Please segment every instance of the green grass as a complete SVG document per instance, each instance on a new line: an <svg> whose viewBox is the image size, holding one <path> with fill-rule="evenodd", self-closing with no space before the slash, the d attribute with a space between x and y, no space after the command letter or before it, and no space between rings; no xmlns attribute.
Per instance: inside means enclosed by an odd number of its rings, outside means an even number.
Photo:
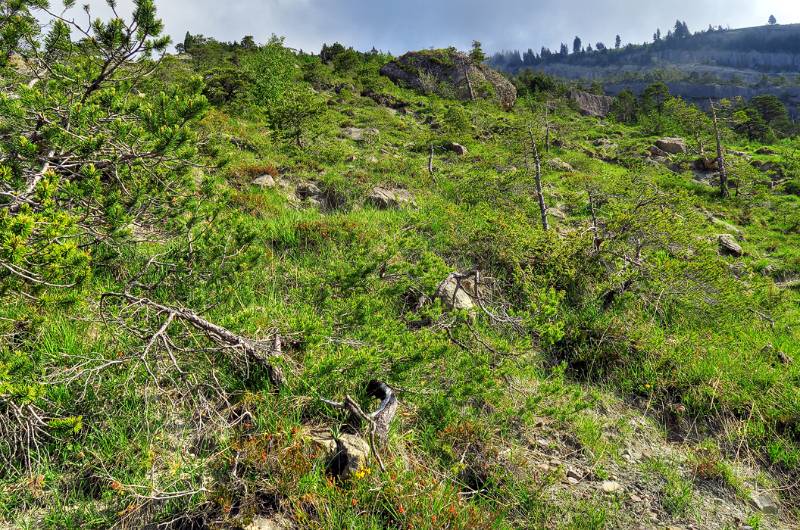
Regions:
<svg viewBox="0 0 800 530"><path fill-rule="evenodd" d="M533 475L525 439L542 417L573 439L598 472L619 458L608 420L591 412L608 392L627 399L660 418L673 414L702 423L707 442L729 456L744 442L769 465L795 476L800 465L798 363L786 367L763 350L768 343L800 362L799 293L775 287L775 279L800 275L798 198L765 190L725 202L684 174L644 165L633 157L652 141L635 128L582 117L562 105L555 114L564 146L544 155L569 162L576 170L568 175L544 167L545 198L567 214L548 234L540 230L532 177L525 169L524 146L509 129L536 119L521 105L509 114L486 102L460 103L401 90L371 73L363 75L380 90L410 103L410 114L393 114L354 91L321 91L331 105L317 136L302 150L271 141L263 122L224 108L213 110L202 124L209 141L205 170L191 251L185 238L138 246L112 265L98 263L93 280L70 293L44 293L35 301L8 294L0 312L0 333L16 337L0 346L0 373L7 369L20 381L39 382L89 356L112 359L120 352L142 352L144 343L100 317L99 297L160 252L168 266L147 272L143 280L161 283L150 297L199 311L207 318L249 337L264 338L275 328L287 337L287 386L275 394L264 377L206 353L207 342L186 340L178 363L189 375L179 377L163 354L155 380L136 362L67 384L35 386L49 415L81 419L81 429L62 429L46 444L31 472L0 472L0 519L31 527L105 527L124 513L164 521L177 514L205 514L223 526L252 519L256 493L276 497L281 512L308 528L462 528L614 528L625 510L613 500L546 496L553 479ZM393 425L384 475L373 464L368 475L346 484L326 476L324 459L308 433L311 426L339 429L347 419L318 400L351 394L368 407L364 384L378 378L400 389L401 411ZM447 313L434 295L438 284L452 270L484 270L496 287L487 303L519 319L519 328ZM264 190L251 186L252 177L271 171L294 183L311 179L342 197L342 205L331 212L289 202L280 189ZM675 517L692 517L694 487L666 462L652 461L646 468L662 482L660 502ZM717 255L717 228L696 210L701 207L742 228L747 256L738 260ZM366 194L375 185L404 187L414 193L415 207L384 212L363 204ZM210 401L228 418L247 412L253 425L226 427L213 415L203 418L205 449L195 451L198 409ZM602 259L593 255L587 192L601 198L598 213L607 236ZM591 157L597 137L618 141L622 165ZM426 170L429 143L463 142L469 155L436 152L433 177ZM381 134L365 144L338 138L340 126L377 127ZM157 506L136 495L154 486L159 492L197 492ZM446 117L453 108L469 117L471 130L449 130ZM230 403L224 406L201 385L215 377ZM737 426L732 437L713 429L723 419ZM639 248L644 266L623 265ZM423 121L427 115L446 128L433 129ZM607 305L603 296L627 284ZM339 80L357 85L365 80L346 75ZM789 141L779 146L783 154L799 145ZM723 480L736 484L724 467ZM416 308L421 294L430 301Z"/></svg>

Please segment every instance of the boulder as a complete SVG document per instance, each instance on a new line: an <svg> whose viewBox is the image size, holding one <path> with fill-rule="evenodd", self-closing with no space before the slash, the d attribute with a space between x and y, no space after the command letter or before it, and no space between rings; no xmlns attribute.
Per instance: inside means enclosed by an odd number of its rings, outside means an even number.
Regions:
<svg viewBox="0 0 800 530"><path fill-rule="evenodd" d="M768 494L756 492L752 492L750 495L749 501L752 507L761 512L766 514L770 514L774 515L779 513L779 507L776 501Z"/></svg>
<svg viewBox="0 0 800 530"><path fill-rule="evenodd" d="M667 153L672 154L677 154L684 153L688 150L685 141L681 138L662 138L655 143L656 147Z"/></svg>
<svg viewBox="0 0 800 530"><path fill-rule="evenodd" d="M367 202L380 209L384 209L397 208L413 202L412 196L407 190L399 189L391 189L379 187L374 187L367 197Z"/></svg>
<svg viewBox="0 0 800 530"><path fill-rule="evenodd" d="M668 153L658 147L654 146L650 146L648 149L649 156L652 158L665 158L669 156Z"/></svg>
<svg viewBox="0 0 800 530"><path fill-rule="evenodd" d="M458 273L452 273L440 284L437 290L437 295L442 301L445 307L450 310L464 310L472 313L476 310L477 304L477 294L475 288L475 283L473 278L459 279Z"/></svg>
<svg viewBox="0 0 800 530"><path fill-rule="evenodd" d="M265 174L256 178L252 183L254 185L263 188L273 188L276 186L276 182L274 178L269 174Z"/></svg>
<svg viewBox="0 0 800 530"><path fill-rule="evenodd" d="M456 143L452 143L448 145L447 144L447 149L455 153L460 156L465 156L468 152L467 148L460 144Z"/></svg>
<svg viewBox="0 0 800 530"><path fill-rule="evenodd" d="M296 196L301 200L314 199L318 201L322 201L323 194L319 187L312 182L303 182L298 184L296 190Z"/></svg>
<svg viewBox="0 0 800 530"><path fill-rule="evenodd" d="M743 255L743 251L742 247L738 244L734 236L730 234L720 234L718 240L720 250L723 254L737 257L741 257Z"/></svg>
<svg viewBox="0 0 800 530"><path fill-rule="evenodd" d="M468 55L451 48L445 49L410 52L388 63L381 68L380 73L399 85L426 93L438 93L442 95L453 95L458 99L466 101L474 98L495 99L506 109L511 109L516 101L517 91L513 84L499 73L483 63L474 62Z"/></svg>
<svg viewBox="0 0 800 530"><path fill-rule="evenodd" d="M610 112L614 99L609 96L592 94L588 92L577 90L572 90L569 94L570 99L582 114L589 116L600 117L606 117Z"/></svg>
<svg viewBox="0 0 800 530"><path fill-rule="evenodd" d="M564 172L573 172L574 168L569 164L565 162L558 158L554 158L547 161L547 164L552 170Z"/></svg>
<svg viewBox="0 0 800 530"><path fill-rule="evenodd" d="M293 527L292 523L282 516L278 515L274 515L270 517L255 517L252 522L243 529L245 530L286 530Z"/></svg>
<svg viewBox="0 0 800 530"><path fill-rule="evenodd" d="M778 154L774 150L768 147L762 147L755 151L756 154L763 155L773 155Z"/></svg>

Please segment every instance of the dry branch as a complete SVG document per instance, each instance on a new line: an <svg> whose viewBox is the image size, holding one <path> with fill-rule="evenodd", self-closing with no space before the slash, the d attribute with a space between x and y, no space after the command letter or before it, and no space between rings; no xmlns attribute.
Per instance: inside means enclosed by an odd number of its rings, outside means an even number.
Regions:
<svg viewBox="0 0 800 530"><path fill-rule="evenodd" d="M128 301L133 306L146 307L167 315L166 320L159 330L152 336L145 349L144 356L158 340L162 340L169 351L168 340L166 332L175 319L182 321L204 334L215 343L224 348L233 348L244 353L249 361L266 368L269 373L270 380L276 388L280 388L285 382L285 377L281 368L270 362L270 359L280 357L282 348L281 339L279 335L274 336L271 344L267 344L238 335L201 317L189 309L167 306L142 297L133 296L127 293L105 293L102 298L118 298Z"/></svg>

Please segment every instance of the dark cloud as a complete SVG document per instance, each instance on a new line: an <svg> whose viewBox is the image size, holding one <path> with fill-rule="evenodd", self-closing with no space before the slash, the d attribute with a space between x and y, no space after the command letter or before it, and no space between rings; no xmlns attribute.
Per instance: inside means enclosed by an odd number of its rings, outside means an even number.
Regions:
<svg viewBox="0 0 800 530"><path fill-rule="evenodd" d="M657 27L665 33L679 17L693 29L706 28L709 24L737 27L765 24L770 14L775 14L781 23L800 22L800 2L781 0L672 0L668 2L643 0L287 0L157 0L157 5L170 33L179 41L187 30L224 40L237 40L248 34L263 42L273 33L285 36L290 46L312 51L318 50L322 43L338 41L362 49L376 48L397 53L412 49L453 45L465 49L473 39L481 40L487 50L539 48L544 45L555 49L561 42L570 43L577 34L587 43L604 42L611 45L619 33L625 42L642 42L650 39ZM105 0L88 0L100 15ZM129 9L132 0L119 0L121 10Z"/></svg>

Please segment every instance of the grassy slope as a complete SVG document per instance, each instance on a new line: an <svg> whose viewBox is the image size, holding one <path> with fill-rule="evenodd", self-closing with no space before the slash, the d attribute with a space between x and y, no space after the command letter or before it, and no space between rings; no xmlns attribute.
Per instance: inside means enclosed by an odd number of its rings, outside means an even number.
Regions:
<svg viewBox="0 0 800 530"><path fill-rule="evenodd" d="M797 293L778 289L758 271L770 264L788 277L800 274L800 235L781 232L783 211L797 216L798 198L771 194L746 206L736 200L724 205L689 177L624 159L622 165L602 161L594 140L608 137L622 154L643 150L651 141L634 128L582 118L564 106L556 113L563 146L546 155L571 163L577 171L568 174L545 168L546 197L568 216L548 235L540 230L531 176L523 168L518 146L508 141L507 126L530 120L523 108L509 115L487 103L463 104L425 97L386 84L381 89L411 103L414 114L396 114L348 90L323 93L330 102L326 129L306 150L283 148L270 142L263 124L214 111L203 124L226 167L207 175L220 211L199 254L183 281L160 292L241 333L259 338L275 327L295 339L287 350L288 387L274 395L262 377L243 378L220 362L215 371L238 412L250 412L249 420L234 427L207 426L211 446L190 451L196 397L173 390L158 393L142 369L111 371L96 381L81 400L82 387L53 386L45 390L61 415L83 416L80 432L63 432L32 475L12 476L0 483L0 515L14 525L37 527L102 527L121 515L161 518L192 505L194 514L232 525L273 507L302 526L321 528L444 527L612 528L638 525L641 506L624 493L605 495L595 486L600 479L634 477L632 484L651 481L659 523L734 524L733 519L713 522L700 501L715 491L744 514L746 489L776 480L797 464L798 367L777 364L766 343L800 360ZM598 213L613 231L629 215L660 243L663 226L674 228L667 239L689 245L728 293L714 283L716 304L738 304L733 310L692 309L689 295L660 310L652 284L618 297L606 310L586 301L586 293L602 294L605 283L584 264L591 239L585 188L609 197ZM76 293L46 295L48 304L11 303L0 309L5 334L20 320L32 322L12 347L35 372L67 365L64 355L113 354L117 348L135 347L96 317L98 295L117 287L111 270ZM346 485L329 480L309 432L341 424L344 418L320 403L318 397L363 396L363 383L376 377L400 388L401 410L392 429L385 476L375 468ZM527 318L534 333L521 333L479 318L471 324L446 315L437 300L415 310L416 294L431 296L448 272L477 266L498 281L492 304L506 304ZM283 192L250 186L251 178L272 166L291 182L312 178L345 198L343 207L329 212L288 202ZM427 174L427 141L443 134L423 123L426 114L440 121L450 107L463 108L477 128L448 135L468 146L469 154L438 153L434 178ZM668 429L647 439L660 448L668 434L684 438L678 456L658 451L630 462L622 457L645 411ZM696 210L706 208L744 231L746 258L717 258L715 235L721 231ZM414 192L415 207L381 212L362 203L373 185L401 186ZM696 289L679 254L647 250L672 289ZM662 220L654 209L642 220L630 206L653 183L663 189L670 205ZM147 503L146 497L152 480L161 491L208 490L165 504ZM341 126L377 127L381 134L364 143L338 138ZM144 262L146 254L182 246L175 241L143 245L129 263ZM572 489L562 481L571 464L588 470L587 480ZM774 462L772 474L736 473L739 463ZM712 471L698 474L698 455L707 455ZM751 522L778 526L789 523L756 517ZM770 313L774 327L747 308ZM226 140L232 137L252 145L246 151ZM790 521L792 501L788 497L782 517ZM452 322L452 340L442 328Z"/></svg>

